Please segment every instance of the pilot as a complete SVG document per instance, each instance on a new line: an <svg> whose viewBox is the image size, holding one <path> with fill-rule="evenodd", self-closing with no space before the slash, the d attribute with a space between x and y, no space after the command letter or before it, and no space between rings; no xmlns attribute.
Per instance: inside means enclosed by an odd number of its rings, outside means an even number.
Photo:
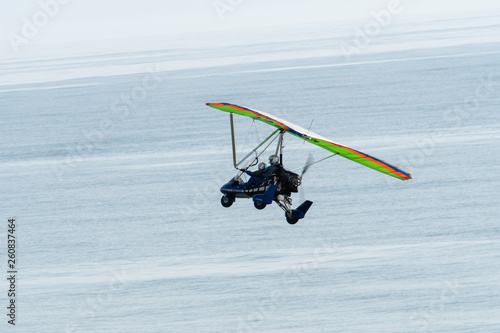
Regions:
<svg viewBox="0 0 500 333"><path fill-rule="evenodd" d="M248 171L245 173L252 177L244 184L243 185L244 188L247 188L256 183L264 179L264 173L266 169L266 163L263 162L258 165L258 170L254 172Z"/></svg>
<svg viewBox="0 0 500 333"><path fill-rule="evenodd" d="M269 158L269 163L270 165L264 170L263 175L266 178L268 178L278 173L280 166L279 161L279 157L276 155L271 155Z"/></svg>

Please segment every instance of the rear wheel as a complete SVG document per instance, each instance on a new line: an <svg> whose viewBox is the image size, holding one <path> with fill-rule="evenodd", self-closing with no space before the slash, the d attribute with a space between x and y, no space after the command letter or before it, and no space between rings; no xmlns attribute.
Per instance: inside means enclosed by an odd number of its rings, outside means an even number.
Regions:
<svg viewBox="0 0 500 333"><path fill-rule="evenodd" d="M299 219L300 218L293 217L287 214L286 215L286 219L288 223L292 225L297 223Z"/></svg>
<svg viewBox="0 0 500 333"><path fill-rule="evenodd" d="M259 210L265 209L264 208L268 205L265 203L259 202L255 201L254 203L254 207Z"/></svg>
<svg viewBox="0 0 500 333"><path fill-rule="evenodd" d="M221 202L222 206L227 208L231 206L234 202L235 200L233 199L235 198L225 195L221 198Z"/></svg>

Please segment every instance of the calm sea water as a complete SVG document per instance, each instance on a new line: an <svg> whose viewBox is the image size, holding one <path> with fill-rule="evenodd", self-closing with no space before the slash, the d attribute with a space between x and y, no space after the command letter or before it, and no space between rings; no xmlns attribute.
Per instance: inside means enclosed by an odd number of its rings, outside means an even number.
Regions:
<svg viewBox="0 0 500 333"><path fill-rule="evenodd" d="M174 44L156 50L98 54L51 59L1 61L0 65L1 134L0 161L2 192L2 270L6 271L7 218L17 218L18 258L17 332L500 332L500 229L499 225L500 123L500 49L498 16L476 19L430 21L391 27L348 61L340 51L340 43L353 43L353 36L336 34L335 25L284 31L273 40L254 38L224 46ZM304 192L293 197L296 204L305 198L315 201L306 218L294 226L287 225L282 211L274 205L258 212L249 200L239 200L228 210L220 205L219 187L233 176L228 115L203 105L206 101L234 103L272 113L343 144L377 156L412 173L414 179L405 183L336 156L311 168L304 178ZM238 151L243 156L273 129L239 117L236 122ZM329 154L317 148L286 137L285 157L288 169L301 168L311 151L317 160ZM7 307L7 282L0 283L2 308ZM2 313L1 332L11 329Z"/></svg>

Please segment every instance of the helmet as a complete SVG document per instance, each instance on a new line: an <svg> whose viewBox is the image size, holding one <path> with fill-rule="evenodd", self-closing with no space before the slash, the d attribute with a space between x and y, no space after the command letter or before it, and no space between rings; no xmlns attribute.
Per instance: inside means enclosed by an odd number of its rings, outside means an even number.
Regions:
<svg viewBox="0 0 500 333"><path fill-rule="evenodd" d="M266 167L266 163L262 162L258 165L258 169L260 170L264 170Z"/></svg>
<svg viewBox="0 0 500 333"><path fill-rule="evenodd" d="M271 155L269 158L269 160L270 164L274 164L279 162L279 157L276 155Z"/></svg>

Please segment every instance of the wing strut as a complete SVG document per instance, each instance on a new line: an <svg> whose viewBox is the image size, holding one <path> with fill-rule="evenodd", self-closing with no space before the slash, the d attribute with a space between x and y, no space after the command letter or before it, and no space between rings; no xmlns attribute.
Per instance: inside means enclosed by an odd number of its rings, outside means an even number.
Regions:
<svg viewBox="0 0 500 333"><path fill-rule="evenodd" d="M236 159L236 154L235 139L233 115L234 114L230 113L231 135L232 142L233 160L233 164L235 168L237 168Z"/></svg>

